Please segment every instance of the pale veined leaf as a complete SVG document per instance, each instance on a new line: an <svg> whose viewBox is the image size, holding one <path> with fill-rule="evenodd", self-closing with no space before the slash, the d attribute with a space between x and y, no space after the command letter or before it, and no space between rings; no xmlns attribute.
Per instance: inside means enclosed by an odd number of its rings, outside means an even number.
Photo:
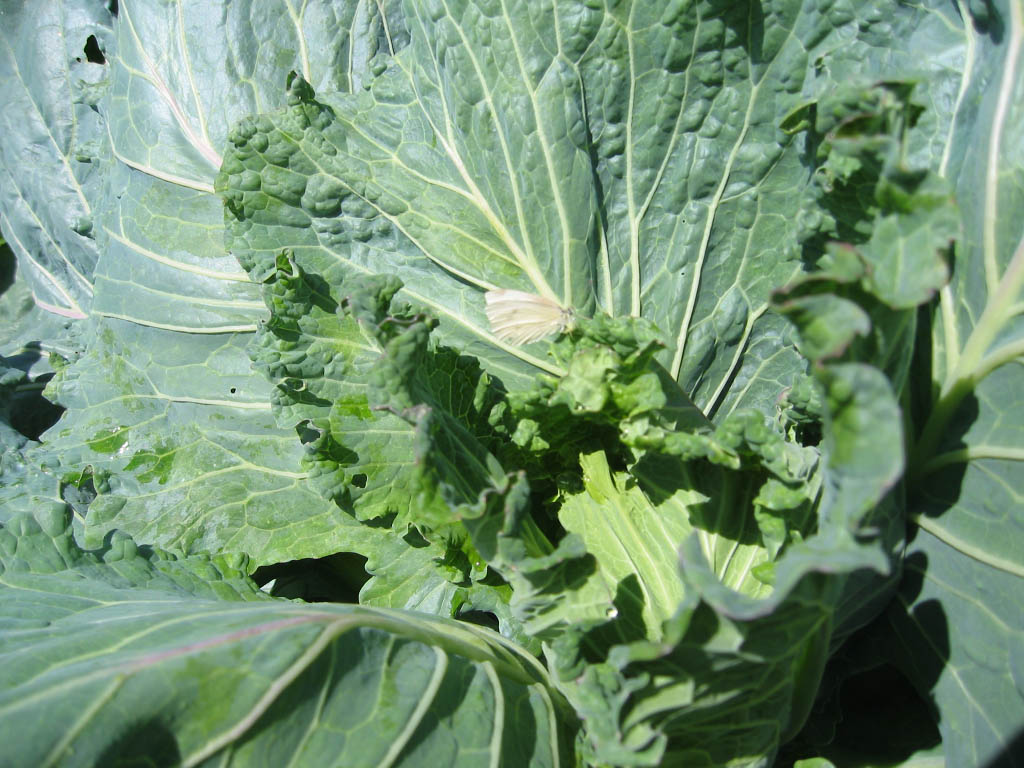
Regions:
<svg viewBox="0 0 1024 768"><path fill-rule="evenodd" d="M522 291L499 289L485 293L486 312L492 331L497 338L507 343L521 345L537 341L549 335L563 332L573 325L573 312L548 298Z"/></svg>

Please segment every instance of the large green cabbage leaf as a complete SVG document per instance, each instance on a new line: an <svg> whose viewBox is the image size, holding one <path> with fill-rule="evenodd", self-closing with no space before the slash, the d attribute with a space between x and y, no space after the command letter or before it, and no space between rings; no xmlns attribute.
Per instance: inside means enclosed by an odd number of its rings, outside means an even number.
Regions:
<svg viewBox="0 0 1024 768"><path fill-rule="evenodd" d="M1024 97L1024 10L1018 2L980 6L962 3L934 8L912 32L898 65L928 83L928 91L917 90L926 108L903 152L927 164L952 187L960 212L959 237L948 258L951 277L925 315L902 403L912 430L908 440L907 510L910 523L903 584L884 617L867 635L875 660L895 663L933 705L948 765L1020 765L1020 742L1024 728L1024 680L1020 673L1019 651L1024 625L1019 599L1011 596L1021 585L1022 523L1019 389L1022 381L1021 302L1024 285L1024 229L1016 212L1024 201L1024 166L1021 104ZM866 55L857 50L833 63L837 75L864 71ZM913 56L915 51L942 52L942 56ZM909 265L915 254L900 253L900 262Z"/></svg>
<svg viewBox="0 0 1024 768"><path fill-rule="evenodd" d="M211 192L227 130L239 117L282 104L284 75L293 67L321 87L348 88L366 78L381 45L401 43L401 26L385 24L375 6L308 2L296 11L286 3L253 16L247 3L164 5L125 2L119 5L113 32L100 37L105 51L105 77L93 76L95 101L87 116L101 125L88 161L102 168L104 191L92 210L90 243L97 243L102 256L88 265L93 292L87 351L52 384L51 393L69 412L48 438L46 455L86 473L97 496L84 521L88 541L95 546L114 525L146 540L183 551L232 549L247 552L260 564L356 549L371 553L371 569L378 557L405 562L405 576L373 586L384 600L450 606L456 588L439 575L430 580L431 556L354 526L305 484L301 447L292 430L278 429L271 414L267 380L252 368L245 348L264 311L258 290L223 247L221 204ZM25 26L21 45L44 48L58 67L77 66L84 49L46 48L45 35L55 30L84 47L87 33L71 23L82 14L73 3L62 26ZM4 143L10 174L33 179L35 162ZM28 198L55 216L52 197L41 193ZM79 98L67 89L55 104L71 110ZM32 261L23 261L22 268L32 275ZM32 82L23 86L35 99Z"/></svg>
<svg viewBox="0 0 1024 768"><path fill-rule="evenodd" d="M1024 722L1024 678L1021 661L1024 621L1020 593L1024 577L1024 489L1021 394L1024 370L1024 227L1020 214L1024 194L1024 6L1008 2L956 29L955 44L956 117L938 159L938 171L953 182L963 215L963 233L952 256L953 277L931 315L931 391L922 405L921 428L912 450L910 518L914 524L903 588L887 614L892 626L891 651L921 690L930 692L940 712L938 720L949 765L988 764L1020 765Z"/></svg>
<svg viewBox="0 0 1024 768"><path fill-rule="evenodd" d="M6 241L19 258L20 267L38 305L68 318L86 318L94 292L94 272L100 252L95 230L96 208L102 205L101 141L105 130L95 106L103 91L104 70L100 48L110 38L110 15L100 3L49 4L43 7L5 3L0 48L2 65L0 129L4 136L0 166L1 224Z"/></svg>
<svg viewBox="0 0 1024 768"><path fill-rule="evenodd" d="M3 362L0 519L29 542L39 535L22 510L62 519L68 503L86 548L134 540L183 553L244 553L241 569L350 551L367 559L361 603L485 619L530 652L544 652L553 680L583 723L576 756L594 764L767 765L806 720L831 652L886 604L899 579L905 527L911 524L905 578L871 637L933 703L951 766L1009 757L1024 717L1021 677L1019 419L1022 240L1022 16L1017 0L979 4L470 1L215 3L122 1L113 11L73 0L43 13L4 7L2 92L7 96L0 225L19 260L19 290L64 319L26 336L21 322L1 353L59 352L48 394L68 410L38 445L10 426L19 393L41 382L23 359ZM524 290L574 310L574 329L556 341L516 346L492 334L483 308L486 290ZM407 625L401 615L266 602L268 609ZM46 548L28 547L15 569L48 570ZM169 744L192 744L187 721L160 722ZM363 652L389 642L363 629ZM66 743L39 738L57 762ZM54 521L41 526L78 552ZM372 751L392 736L365 738Z"/></svg>
<svg viewBox="0 0 1024 768"><path fill-rule="evenodd" d="M219 202L211 191L227 124L247 113L274 105L275 84L291 67L303 67L304 22L318 29L331 7L309 7L309 18L291 18L282 3L271 24L250 25L248 6L170 5L131 2L119 4L114 40L108 52L107 94L99 110L105 121L106 196L94 229L103 251L95 273L96 291L87 352L54 382L53 395L69 410L48 444L66 465L91 465L99 495L85 523L92 542L100 541L116 513L119 528L179 550L230 548L267 560L271 537L279 557L310 555L312 540L342 526L305 488L292 436L276 429L269 413L267 385L251 368L244 348L262 310L257 290L224 250ZM308 509L309 527L298 531L272 514L277 507ZM291 54L283 60L258 54L275 44ZM320 83L307 61L303 71Z"/></svg>
<svg viewBox="0 0 1024 768"><path fill-rule="evenodd" d="M19 767L157 764L195 766L343 765L347 766L490 765L556 766L568 764L567 713L536 660L490 630L427 616L355 606L306 605L268 597L246 578L239 558L180 557L143 547L116 533L100 551L83 551L73 542L69 516L59 509L13 517L0 531L0 623L6 636L0 652L0 752L5 766Z"/></svg>
<svg viewBox="0 0 1024 768"><path fill-rule="evenodd" d="M258 334L253 357L277 384L274 407L281 424L307 432L317 487L359 519L388 521L480 557L512 585L510 607L526 633L545 641L570 699L585 713L590 758L618 763L702 754L714 764L743 755L762 760L802 723L831 643L875 612L887 594L880 580L815 579L813 571L887 570L883 552L858 544L867 518L901 476L903 436L894 391L881 372L858 361L891 354L894 378L906 376L915 308L946 279L939 253L954 232L948 198L920 211L900 210L879 191L862 215L893 227L894 250L910 244L929 271L911 299L872 286L894 329L833 365L846 342L806 343L802 357L786 322L770 308L771 292L805 270L812 227L798 215L824 195L806 167L807 140L783 129L779 116L825 90L809 66L808 45L822 58L865 21L811 11L766 16L757 61L746 60L748 9L635 4L611 11L577 4L406 4L410 42L362 93L317 92L299 75L289 78L290 109L246 119L235 128L218 183L228 205L229 247L264 290L272 317ZM662 639L662 624L674 617L681 629L667 647L689 648L688 627L701 597L737 621L750 655L737 667L737 680L780 676L771 696L746 696L740 725L725 711L705 716L731 737L716 740L665 713L709 706L716 664L676 664L672 680L647 691L640 644ZM552 445L600 445L634 466L634 478L614 481L600 453L582 465L587 496L566 494L558 519L567 536L551 544L536 532L550 526L516 494L512 473L523 459L503 443L509 440L541 460ZM545 356L542 344L516 348L489 332L483 294L496 288L527 291L575 310L579 327L564 349ZM826 432L822 456L787 440L769 418L789 388L808 385L806 359L821 360ZM898 97L873 106L881 124L862 141L877 155L902 139ZM872 519L890 548L901 538L902 518L888 501ZM517 395L540 372L562 377L524 399ZM813 341L800 295L785 308ZM602 324L604 314L641 316L654 325ZM688 472L656 458L665 455L707 463ZM451 350L477 356L486 373L470 372ZM480 395L490 376L508 403ZM779 615L788 615L792 636L770 632ZM686 395L719 426L687 414ZM403 285L373 283L375 272L396 273ZM760 508L769 536L744 519ZM879 187L912 188L877 171ZM430 344L422 309L439 320ZM598 437L602 426L621 433L610 445ZM674 498L659 512L648 498L657 494ZM678 547L693 553L673 575ZM567 472L581 471L562 446ZM702 548L686 550L688 537L704 538ZM592 663L586 676L576 666L583 655ZM703 69L687 62L706 49Z"/></svg>

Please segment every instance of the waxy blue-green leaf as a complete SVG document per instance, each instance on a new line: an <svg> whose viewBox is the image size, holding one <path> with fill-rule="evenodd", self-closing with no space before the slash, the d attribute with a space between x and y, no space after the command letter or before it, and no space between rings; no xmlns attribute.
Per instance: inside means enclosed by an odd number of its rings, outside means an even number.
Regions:
<svg viewBox="0 0 1024 768"><path fill-rule="evenodd" d="M9 359L9 364L23 370L34 378L52 373L54 367L48 358L54 353L63 359L73 358L77 351L75 320L42 309L34 299L31 286L22 269L18 266L13 251L4 242L0 247L0 343L0 354Z"/></svg>
<svg viewBox="0 0 1024 768"><path fill-rule="evenodd" d="M1024 199L1024 10L1018 2L993 3L986 16L960 5L960 17L949 19L949 50L956 52L956 70L944 74L950 91L956 88L947 131L935 152L938 171L953 183L962 214L963 235L953 252L952 281L942 292L932 321L931 395L920 407L921 429L913 448L911 515L918 528L908 554L908 582L900 597L905 608L893 619L913 681L935 700L948 764L983 764L1001 755L1010 760L1024 724L1024 697L1019 650L1024 629L1024 604L1020 598L1024 575L1020 554L1024 549L1024 474L1021 470L1024 417L1019 394L1024 388L1024 226L1020 215Z"/></svg>
<svg viewBox="0 0 1024 768"><path fill-rule="evenodd" d="M220 202L212 193L229 127L244 115L281 106L286 75L294 68L322 87L346 87L365 74L387 38L380 14L346 4L337 9L330 2L261 4L184 2L165 4L127 2L119 6L115 49L110 55L110 96L100 105L108 123L109 150L118 164L107 173L109 209L100 229L107 252L98 272L99 313L154 327L193 333L252 332L262 311L257 285L253 286L224 248Z"/></svg>
<svg viewBox="0 0 1024 768"><path fill-rule="evenodd" d="M105 207L97 216L96 235L104 250L95 275L96 292L88 353L59 377L51 392L69 411L47 439L66 471L92 471L98 494L85 520L89 542L98 543L112 527L128 531L140 540L185 552L231 549L248 553L257 564L327 554L342 550L372 548L373 531L365 531L311 486L301 462L305 452L293 428L278 428L270 411L271 385L252 367L245 348L266 312L259 290L224 247L222 207L212 190L227 130L241 115L281 105L287 72L297 68L322 87L350 87L368 77L374 61L395 45L377 7L328 4L172 3L121 2L108 57L110 92L97 106L106 119ZM349 536L354 530L362 536L358 547Z"/></svg>
<svg viewBox="0 0 1024 768"><path fill-rule="evenodd" d="M882 640L887 658L897 663L919 689L934 701L947 764L1017 766L1024 701L1024 679L1021 650L1024 645L1024 616L1019 599L1020 577L957 551L940 538L919 530L907 549L902 587L882 618Z"/></svg>
<svg viewBox="0 0 1024 768"><path fill-rule="evenodd" d="M0 230L19 260L20 271L38 305L66 318L85 319L94 293L93 274L100 252L95 230L96 209L102 206L102 155L100 147L105 131L104 121L95 108L105 88L108 75L101 50L109 43L111 16L102 3L73 1L56 4L5 3L0 16L0 133L4 138L0 148Z"/></svg>
<svg viewBox="0 0 1024 768"><path fill-rule="evenodd" d="M954 182L963 214L964 236L955 249L954 280L943 293L934 324L933 379L939 390L915 447L916 470L924 497L914 516L922 528L958 550L998 568L1023 577L1017 544L1024 540L1024 520L1020 507L1019 463L1021 426L1014 400L1021 377L1021 357L1024 352L1024 227L1015 213L1024 202L1024 159L1021 155L1021 98L1024 93L1024 10L1015 2L997 8L1002 37L996 41L993 26L979 31L968 24L960 28L959 43L967 67L960 81L964 94L950 134L948 151L939 170ZM978 101L980 106L968 112L967 99ZM1002 510L992 526L989 511Z"/></svg>
<svg viewBox="0 0 1024 768"><path fill-rule="evenodd" d="M355 89L369 76L378 55L388 56L400 41L393 38L387 21L381 15L384 4L313 2L234 3L185 1L163 4L130 1L118 6L117 66L112 71L108 122L116 156L122 162L151 176L209 192L213 175L219 170L227 132L241 116L278 108L285 74L292 68L319 88L344 91Z"/></svg>
<svg viewBox="0 0 1024 768"><path fill-rule="evenodd" d="M888 655L906 671L924 697L934 703L948 765L975 765L1015 758L1014 743L1024 726L1024 710L1014 649L1022 627L1019 599L1011 597L1024 574L1019 562L1024 536L1022 505L1019 392L1022 384L1022 288L1024 284L1024 232L1018 212L1024 202L1024 169L1021 103L1024 86L1024 11L1017 1L986 4L931 4L918 25L905 31L906 44L892 54L854 45L825 60L821 75L846 80L856 73L873 73L880 82L905 77L918 81L911 98L926 109L909 123L902 159L913 167L925 164L952 189L959 211L958 242L947 254L951 280L941 287L930 317L930 346L920 333L919 363L905 380L897 371L910 369L908 355L885 366L912 422L906 503L914 523L899 600L888 612L895 635L887 637ZM939 271L927 250L899 245L903 263L873 261L875 266L887 265L864 288L892 303L892 290L934 288ZM908 246L924 229L901 228ZM948 222L928 234L944 240ZM925 200L937 187L928 183L920 188ZM897 206L908 200L897 195L888 200ZM873 229L872 242L878 244L881 231Z"/></svg>
<svg viewBox="0 0 1024 768"><path fill-rule="evenodd" d="M396 273L404 282L403 297L439 316L439 339L475 355L510 388L520 387L531 370L559 373L538 344L512 348L492 335L483 313L483 292L496 288L528 291L587 314L597 310L652 319L667 337L662 362L704 411L720 406L747 348L779 333L768 317L770 291L801 270L796 244L800 192L809 182L798 141L780 129L777 114L797 105L808 68L808 46L845 35L844 24L812 8L768 14L758 20L759 61L746 60L746 8L635 2L608 11L572 2L517 2L489 5L459 2L425 6L406 4L410 43L366 93L344 95L293 84L295 106L285 112L261 116L240 126L220 182L228 203L231 247L256 278L267 273L281 247L292 248L301 267L337 285L345 274Z"/></svg>
<svg viewBox="0 0 1024 768"><path fill-rule="evenodd" d="M188 766L266 766L293 763L331 766L510 765L553 767L570 764L571 717L536 659L489 630L412 613L332 604L310 605L267 597L244 576L245 562L203 557L180 558L142 547L118 533L100 551L82 551L73 541L66 514L21 515L0 527L0 623L4 637L0 658L0 760L11 767L122 765L143 759Z"/></svg>
<svg viewBox="0 0 1024 768"><path fill-rule="evenodd" d="M840 84L824 75L841 45L877 46L921 22L919 8L829 5L764 9L747 5L624 3L612 8L510 0L492 3L405 3L410 42L363 94L337 94L291 79L289 109L244 120L233 133L217 188L226 199L230 245L254 280L268 280L285 251L339 303L346 280L370 273L396 274L405 284L399 297L438 316L438 341L479 357L483 367L514 391L538 370L562 376L548 404L600 409L613 386L595 374L603 360L546 358L541 344L512 347L490 332L483 313L484 292L498 288L528 291L586 316L597 310L651 319L667 338L659 363L702 410L726 428L751 405L775 417L791 388L808 390L807 365L794 348L795 338L770 307L771 294L825 250L809 233L841 237L836 221L860 233L865 289L881 296L873 314L845 304L847 337L838 346L817 305L805 313L825 331L804 350L816 358L851 347L849 360L816 373L821 389L800 398L825 418L818 516L799 503L801 527L785 519L787 491L817 500L817 485L742 484L748 507L759 506L747 534L781 561L757 563L762 601L722 584L718 562L688 579L722 614L786 622L771 614L805 575L821 593L787 617L794 627L814 628L789 645L801 661L743 669L744 680L767 667L783 681L785 705L757 700L775 717L763 727L737 728L711 761L763 760L803 722L831 644L870 617L892 579L889 558L902 524L893 495L905 466L902 418L896 399L909 369L916 306L937 290L947 275L939 251L954 233L948 195L933 191L902 199L903 186L887 184L905 169L899 151L911 111L904 89L879 105L873 135L816 158L814 142L782 125L784 116ZM526 555L516 515L475 532L476 549L524 589L522 609L550 608L560 630L557 601L599 568L601 530L589 530L582 514L570 524L589 538L564 537L550 553ZM661 704L636 696L627 730L608 697L585 716L598 761L657 761L660 751L679 756L694 735L673 730L671 742L659 737ZM888 162L866 168L876 200L855 210L856 220L807 221L803 204L822 205L812 166L847 182L867 152ZM589 595L561 647L566 653L610 608L628 568L600 582L600 600ZM537 411L519 423L512 440L542 455L550 447ZM638 640L667 613L668 599L640 608L641 632L618 641ZM305 405L303 391L319 378L298 376L278 412ZM851 87L874 95L874 69ZM644 680L622 680L622 701ZM736 723L724 715L714 723L728 733Z"/></svg>

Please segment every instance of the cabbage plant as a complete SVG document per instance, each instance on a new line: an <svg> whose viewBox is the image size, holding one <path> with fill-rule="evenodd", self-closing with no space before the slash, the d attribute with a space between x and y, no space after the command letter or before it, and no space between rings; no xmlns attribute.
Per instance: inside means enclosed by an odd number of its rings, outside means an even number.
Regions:
<svg viewBox="0 0 1024 768"><path fill-rule="evenodd" d="M0 30L0 226L7 243L0 381L0 754L4 765L670 766L1017 765L1024 726L1022 435L1024 272L1024 6L1019 2L601 0L120 0L35 4L4 2ZM853 694L865 687L898 703L893 712Z"/></svg>

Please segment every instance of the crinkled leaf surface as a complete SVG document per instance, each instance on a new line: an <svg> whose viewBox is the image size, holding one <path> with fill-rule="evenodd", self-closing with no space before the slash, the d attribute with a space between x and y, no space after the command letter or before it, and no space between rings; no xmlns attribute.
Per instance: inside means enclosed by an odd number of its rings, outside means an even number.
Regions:
<svg viewBox="0 0 1024 768"><path fill-rule="evenodd" d="M487 447L495 440L487 419L496 397L475 360L429 343L430 318L391 301L400 283L393 278L353 278L335 290L342 302L337 304L324 282L302 272L289 250L280 254L275 271L264 279L264 293L272 315L263 323L250 350L259 368L279 383L272 396L279 425L299 434L308 448L306 488L320 493L353 536L359 536L358 520L373 521L363 540L351 539L350 545L369 558L367 568L379 581L362 591L362 600L392 606L397 594L424 595L406 607L452 609L472 595L489 589L468 583L487 574L458 520L493 511L520 483L504 474ZM492 607L508 599L505 591L487 598ZM415 543L408 552L401 552L408 535Z"/></svg>
<svg viewBox="0 0 1024 768"><path fill-rule="evenodd" d="M227 204L230 246L255 281L274 282L284 257L340 306L347 281L375 271L399 275L404 285L399 297L438 316L437 341L478 357L485 369L512 390L539 371L563 375L568 369L537 344L514 348L488 332L482 294L497 287L532 292L586 316L598 310L652 319L667 342L657 361L702 410L724 425L750 405L772 414L788 388L804 381L805 364L791 331L769 306L772 291L803 270L809 234L817 228L800 217L807 199L820 206L813 143L782 127L780 116L835 87L825 60L852 37L883 48L920 20L916 8L880 14L874 6L756 7L746 5L630 3L609 10L568 2L405 4L410 43L364 93L342 94L313 89L298 76L290 82L290 109L245 120L233 131L218 186ZM947 275L936 252L952 237L948 199L939 194L931 211L919 200L889 202L879 168L867 167L881 191L860 222L866 288L884 306L852 327L851 338L871 330L873 346L854 346L841 364L823 363L816 375L824 405L823 473L817 539L783 558L776 573L775 599L747 605L752 595L721 591L719 562L708 578L689 581L726 615L744 611L759 630L804 575L886 568L886 556L853 538L868 514L888 538L902 526L892 504L875 511L904 471L903 433L895 389L875 364L905 376L913 340L914 307L933 293ZM842 578L820 578L824 605L812 599L792 625L812 628L797 672L786 662L765 666L786 681L776 721L738 733L730 754L763 760L806 714L835 628L846 632L868 618L885 594ZM333 386L321 361L304 372L305 353L345 340L331 308L286 339L299 363L277 379L276 412L294 422L293 408L329 427L317 460L336 465L348 439L346 476L356 478L389 446L386 428L377 449L331 423L333 400L316 401L315 393ZM524 555L525 536L508 517L492 542L477 528L473 543L511 579L555 605L572 578L582 579L602 535L582 520L569 523L590 536L587 545L570 536L542 557ZM613 677L623 696L617 710L606 697L587 717L595 760L658 760L667 743L659 734L657 704L623 703L642 682L622 666ZM601 601L588 597L582 609L591 623L615 608L616 583L631 567L601 583ZM750 542L771 535L779 547L781 516L767 514ZM831 172L846 179L857 169L835 141ZM858 141L853 152L898 149L898 137L878 148ZM876 112L898 118L907 93L899 89L893 108ZM371 423L384 428L394 412L369 410ZM876 132L900 137L902 124L883 121ZM928 280L907 289L905 274L921 274ZM806 349L804 354L823 359L827 347ZM905 267L901 252L923 253ZM298 303L272 308L284 316Z"/></svg>
<svg viewBox="0 0 1024 768"><path fill-rule="evenodd" d="M5 227L40 301L69 316L91 314L87 350L52 388L71 411L29 463L5 464L5 520L21 509L84 511L92 545L118 527L182 550L242 549L262 563L356 549L369 559L363 599L382 605L493 612L512 635L516 619L542 616L549 660L585 722L584 755L597 762L764 765L805 716L831 646L871 616L888 594L878 581L901 537L907 498L917 524L904 584L890 618L918 687L934 696L951 764L977 764L1008 748L1022 720L1019 665L1019 431L1016 426L1021 310L1021 11L1019 3L620 3L526 0L409 3L120 3L114 36L73 3L47 9L38 29L13 8L4 36L10 111L1 164L24 193L0 192ZM609 465L574 487L559 455L528 500L517 460L531 473L545 459L540 411L510 426L505 392L530 386L535 373L572 374L549 386L563 403L594 404L626 379L581 375L541 343L515 348L489 333L482 294L493 287L526 290L589 315L602 311L652 320L664 342L657 369L711 419L675 433L642 396L646 370L608 400L640 406L623 414L593 407L621 430L593 439L587 414L557 427L609 452ZM665 523L671 543L642 550L662 561L683 545L664 594L649 590L659 571L621 557L624 520ZM813 483L779 472L796 437L819 459ZM543 501L573 533L548 546L527 502ZM375 303L362 275L395 274L406 284L393 304ZM658 474L651 455L669 447L694 463L672 477ZM231 251L225 251L214 177L222 159ZM83 62L71 62L88 33L99 40ZM626 513L600 529L593 519L615 507ZM31 184L56 179L52 205ZM933 317L915 308L940 292ZM909 487L899 484L912 444ZM772 306L772 291L797 276ZM942 249L963 233L948 262ZM68 721L88 723L88 706Z"/></svg>
<svg viewBox="0 0 1024 768"><path fill-rule="evenodd" d="M142 547L118 533L100 551L84 552L74 543L65 513L17 516L0 529L0 619L5 635L0 690L0 754L10 767L128 765L143 760L179 765L263 765L312 764L330 766L492 765L557 766L566 764L568 742L560 702L547 685L545 671L532 657L488 630L416 614L328 604L309 605L266 597L244 576L244 563L196 556L182 559Z"/></svg>
<svg viewBox="0 0 1024 768"><path fill-rule="evenodd" d="M442 522L450 514L449 504L472 503L487 485L502 482L500 468L487 451L489 409L496 397L487 391L489 380L472 359L427 343L433 319L406 309L391 299L401 283L393 278L351 279L334 288L342 304L331 299L331 288L320 279L305 274L288 249L278 257L276 270L264 279L265 295L273 313L258 333L252 350L256 363L276 385L273 400L280 425L296 428L311 445L314 482L323 494L362 519L401 515L399 526L407 524L411 509L424 521L436 514ZM438 474L447 477L452 496L431 507L432 483L422 475L425 466L438 468ZM441 469L446 461L460 466Z"/></svg>
<svg viewBox="0 0 1024 768"><path fill-rule="evenodd" d="M107 124L106 206L97 214L96 231L104 253L97 267L91 338L86 355L61 375L51 391L70 411L49 436L49 446L66 468L92 468L99 493L85 522L90 541L97 542L114 526L131 532L142 540L185 551L234 549L247 552L259 563L346 550L346 523L338 509L307 485L300 444L293 430L277 428L269 409L270 384L252 368L245 348L265 311L258 290L223 247L221 203L211 190L228 126L244 114L280 105L286 72L295 68L323 87L342 87L364 75L384 36L379 12L327 3L265 5L189 3L163 5L127 2L119 5L116 32L107 54L111 90L99 106ZM337 27L349 33L324 35Z"/></svg>
<svg viewBox="0 0 1024 768"><path fill-rule="evenodd" d="M669 343L662 360L706 411L718 407L746 347L779 330L766 316L770 291L799 269L792 213L807 179L795 142L779 129L777 116L787 102L797 105L810 47L856 21L805 9L788 9L756 18L758 61L747 60L749 16L745 6L632 3L610 11L571 3L517 2L491 6L459 2L407 9L411 42L367 92L348 96L317 91L328 107L304 100L288 112L262 117L241 127L224 169L224 186L233 215L232 248L257 278L268 274L281 247L293 248L301 267L335 285L345 273L392 272L402 276L405 298L438 314L440 339L474 354L509 386L519 386L531 369L552 370L541 345L513 348L490 335L483 312L483 291L497 287L530 291L586 313L640 314L657 322Z"/></svg>

